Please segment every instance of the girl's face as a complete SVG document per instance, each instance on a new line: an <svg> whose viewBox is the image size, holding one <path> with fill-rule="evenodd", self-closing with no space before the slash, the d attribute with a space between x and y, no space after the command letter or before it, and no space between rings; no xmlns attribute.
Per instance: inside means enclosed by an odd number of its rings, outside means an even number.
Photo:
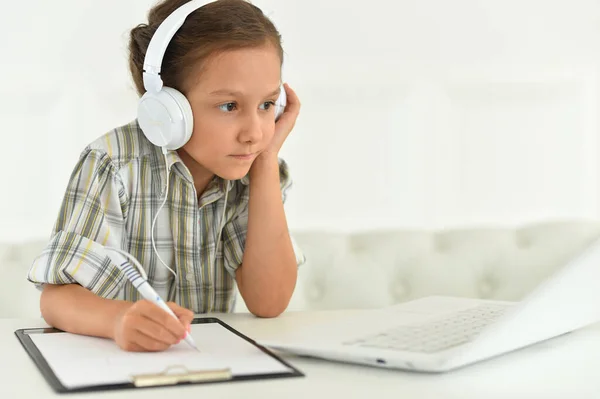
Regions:
<svg viewBox="0 0 600 399"><path fill-rule="evenodd" d="M189 86L186 95L192 109L194 122L191 138L179 151L183 151L182 158L196 179L199 173L207 177L215 174L225 179L234 180L244 177L248 172L256 156L267 147L273 137L275 125L275 102L279 96L280 86L281 60L274 46L269 44L261 47L232 50L211 57L204 65L198 76L192 76L194 84Z"/></svg>

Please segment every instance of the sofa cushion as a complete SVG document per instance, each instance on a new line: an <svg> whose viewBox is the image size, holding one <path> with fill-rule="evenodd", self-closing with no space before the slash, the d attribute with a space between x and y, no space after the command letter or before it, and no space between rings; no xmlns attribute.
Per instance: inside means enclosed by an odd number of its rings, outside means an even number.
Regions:
<svg viewBox="0 0 600 399"><path fill-rule="evenodd" d="M319 230L293 231L294 237L308 259L299 269L297 286L287 310L314 310L354 308L376 308L429 295L447 295L517 301L536 287L540 282L575 256L600 235L600 223L592 221L550 221L516 227L479 227L432 230L410 230L406 229L351 232L339 232ZM25 243L0 245L0 263L6 288L0 292L0 317L39 317L39 291L25 279L29 267L46 243L40 240ZM243 299L238 297L235 311L247 312Z"/></svg>

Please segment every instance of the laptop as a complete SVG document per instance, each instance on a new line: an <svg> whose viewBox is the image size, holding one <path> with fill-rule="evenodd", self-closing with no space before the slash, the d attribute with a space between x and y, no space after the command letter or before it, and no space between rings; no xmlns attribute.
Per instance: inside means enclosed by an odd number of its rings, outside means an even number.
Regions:
<svg viewBox="0 0 600 399"><path fill-rule="evenodd" d="M386 368L435 373L446 372L560 336L600 321L600 240L595 242L551 276L543 281L535 290L519 302L512 302L439 296L427 297L383 308L362 311L360 315L329 320L284 334L276 339L258 340L261 345L281 352L335 361L367 365Z"/></svg>

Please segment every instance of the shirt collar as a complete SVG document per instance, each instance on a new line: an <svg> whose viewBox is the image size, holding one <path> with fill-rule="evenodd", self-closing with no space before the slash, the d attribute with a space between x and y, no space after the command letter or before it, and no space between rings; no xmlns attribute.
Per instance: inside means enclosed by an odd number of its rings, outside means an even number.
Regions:
<svg viewBox="0 0 600 399"><path fill-rule="evenodd" d="M173 150L168 150L166 156L168 170L173 171L175 170L181 174L184 179L193 185L193 176L182 160L177 151ZM224 195L226 190L230 192L233 187L233 184L227 184L226 180L218 176L215 176L208 185L204 191L203 196L217 193ZM239 180L243 185L249 185L249 173Z"/></svg>

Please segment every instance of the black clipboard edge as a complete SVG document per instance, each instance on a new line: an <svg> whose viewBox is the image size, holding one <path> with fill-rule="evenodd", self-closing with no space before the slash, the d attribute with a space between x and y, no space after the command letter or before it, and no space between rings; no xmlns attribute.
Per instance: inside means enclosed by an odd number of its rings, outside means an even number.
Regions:
<svg viewBox="0 0 600 399"><path fill-rule="evenodd" d="M15 331L15 335L41 373L46 381L56 393L63 394L106 391L133 389L144 389L173 387L190 385L209 384L214 384L230 382L285 378L298 377L305 377L304 373L287 362L277 355L216 317L198 317L193 319L192 324L196 324L217 323L231 332L255 346L263 352L281 363L291 370L291 372L285 373L276 373L252 375L233 376L231 379L220 381L185 382L172 385L162 385L143 387L137 387L132 383L128 383L104 385L98 385L86 387L70 388L65 387L56 376L43 356L37 347L30 338L30 333L59 333L64 331L54 328L31 328L19 329Z"/></svg>
<svg viewBox="0 0 600 399"><path fill-rule="evenodd" d="M298 369L267 348L245 335L235 329L226 323L219 319L214 317L201 317L193 319L192 324L211 323L217 323L219 324L231 332L237 335L241 338L247 341L259 349L264 353L268 355L284 365L293 372L290 373L274 373L268 375L278 375L280 374L285 377L304 377L305 375ZM253 376L248 376L249 378L244 378L247 376L239 376L237 377L233 377L233 380L240 379L257 379Z"/></svg>

